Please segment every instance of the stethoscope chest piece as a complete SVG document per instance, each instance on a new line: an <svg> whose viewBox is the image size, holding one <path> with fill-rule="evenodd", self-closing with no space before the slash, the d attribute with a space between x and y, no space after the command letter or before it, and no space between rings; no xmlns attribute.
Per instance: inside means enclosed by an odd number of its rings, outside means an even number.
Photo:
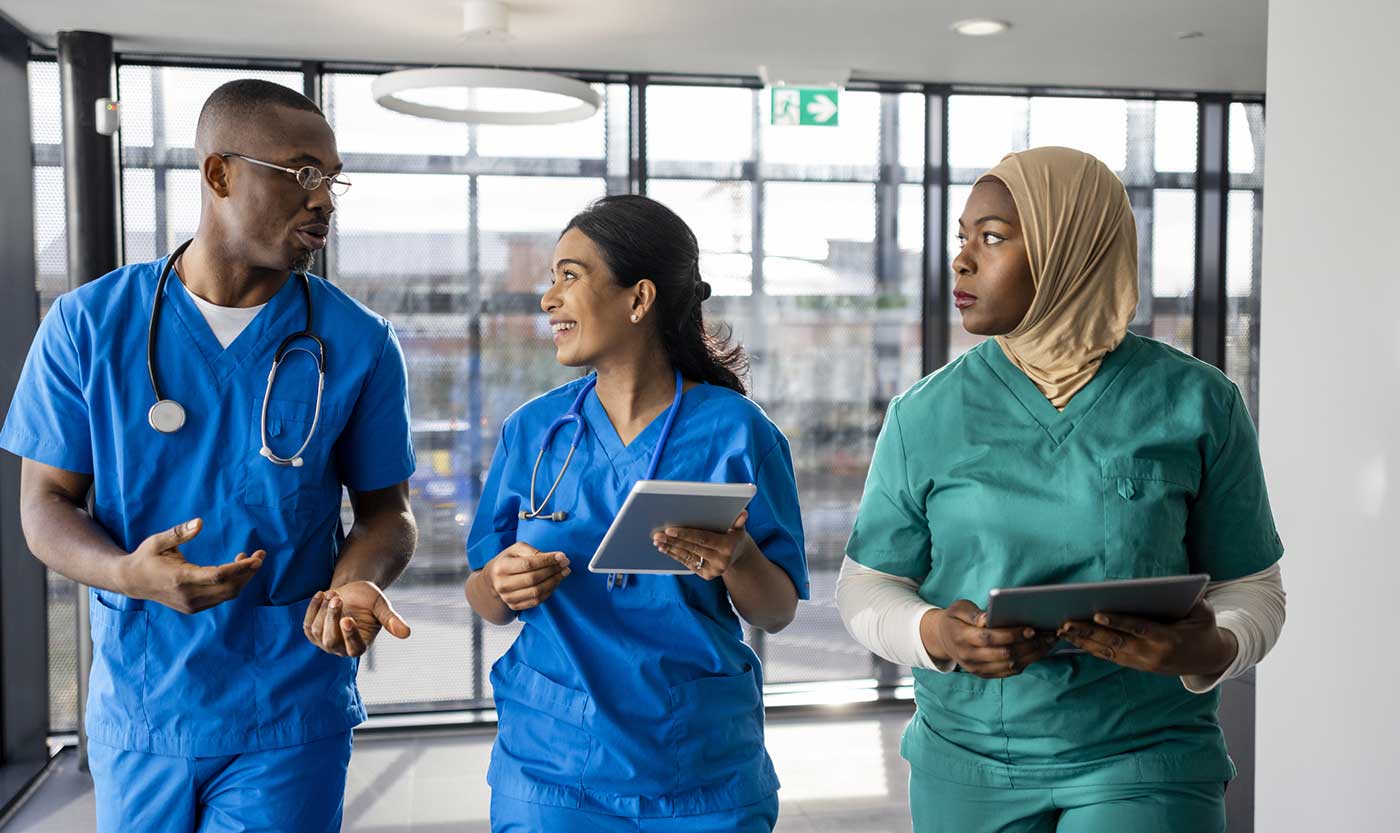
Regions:
<svg viewBox="0 0 1400 833"><path fill-rule="evenodd" d="M169 399L160 399L148 410L148 421L152 428L163 434L172 434L178 432L184 425L186 421L186 413L184 408L176 401Z"/></svg>

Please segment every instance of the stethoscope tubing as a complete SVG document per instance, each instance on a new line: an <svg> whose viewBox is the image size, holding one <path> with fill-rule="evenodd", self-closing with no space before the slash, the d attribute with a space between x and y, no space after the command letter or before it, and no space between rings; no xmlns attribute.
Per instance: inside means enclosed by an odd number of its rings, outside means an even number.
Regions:
<svg viewBox="0 0 1400 833"><path fill-rule="evenodd" d="M588 379L568 410L553 421L547 430L532 470L530 489L530 509L520 511L517 517L521 520L541 519L557 522L567 520L568 512L558 511L545 515L544 510L562 481L581 439L582 425L581 409L587 396L596 386L597 378L595 373ZM566 457L550 488L541 502L536 505L536 481L543 457L557 432L569 423L574 423L574 431ZM679 410L684 389L682 377L678 369L675 373L675 392L672 405L663 424L656 449L653 453L645 480L654 479Z"/></svg>
<svg viewBox="0 0 1400 833"><path fill-rule="evenodd" d="M313 331L313 302L309 276L304 272L299 272L306 306L305 324L303 329L286 337L279 345L270 368L260 415L260 455L277 465L300 467L303 463L302 455L310 445L319 425L323 400L327 349L323 341ZM289 457L283 457L272 451L267 436L267 419L268 405L277 373L287 354L298 351L308 353L317 364L318 384L313 421L309 432L298 450ZM156 400L151 412L166 404L173 406L181 415L179 424L170 430L157 426L153 417L151 426L161 433L173 433L183 426L183 407L165 397L161 388L157 369L156 350L158 325L164 302L164 291L174 264L194 240L187 240L172 252L163 267L157 282L148 331L147 348L147 365L151 388ZM316 344L316 353L305 347L291 345L298 339L309 339Z"/></svg>

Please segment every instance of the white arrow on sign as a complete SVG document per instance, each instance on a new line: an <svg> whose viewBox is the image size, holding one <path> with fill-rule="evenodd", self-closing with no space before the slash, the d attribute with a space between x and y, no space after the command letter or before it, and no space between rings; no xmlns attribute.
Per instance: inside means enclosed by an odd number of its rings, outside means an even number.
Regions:
<svg viewBox="0 0 1400 833"><path fill-rule="evenodd" d="M817 94L807 106L807 112L811 115L820 123L825 123L835 116L838 110L837 104L826 94Z"/></svg>

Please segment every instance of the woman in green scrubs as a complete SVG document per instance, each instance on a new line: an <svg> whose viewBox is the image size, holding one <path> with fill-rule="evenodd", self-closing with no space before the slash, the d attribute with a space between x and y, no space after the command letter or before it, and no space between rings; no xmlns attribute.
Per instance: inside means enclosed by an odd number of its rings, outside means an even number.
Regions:
<svg viewBox="0 0 1400 833"><path fill-rule="evenodd" d="M954 261L956 302L969 333L994 336L897 397L888 409L848 548L839 600L848 628L874 651L915 664L917 713L904 735L902 753L911 763L910 801L916 833L991 831L1112 831L1224 831L1224 787L1234 773L1217 720L1218 682L1256 663L1282 627L1282 596L1276 564L1283 551L1269 508L1254 428L1237 388L1220 371L1159 342L1128 332L1137 304L1137 241L1132 209L1122 184L1102 162L1076 150L1041 148L1009 156L976 184L959 224L962 250ZM1156 624L1117 615L1064 624L1057 633L987 628L981 608L991 588L1171 575L1208 572L1226 604L1219 613L1204 600L1180 623ZM913 660L880 648L901 638L876 636L912 606ZM896 594L855 592L855 573L895 583ZM1061 638L1085 652L1052 651Z"/></svg>

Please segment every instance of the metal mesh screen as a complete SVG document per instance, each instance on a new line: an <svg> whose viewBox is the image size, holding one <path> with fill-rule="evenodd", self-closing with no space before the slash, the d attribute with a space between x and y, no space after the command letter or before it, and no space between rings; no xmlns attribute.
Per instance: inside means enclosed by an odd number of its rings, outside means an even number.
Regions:
<svg viewBox="0 0 1400 833"><path fill-rule="evenodd" d="M118 70L118 88L122 103L121 156L123 187L122 191L123 263L144 262L164 255L193 234L199 215L200 192L193 148L196 122L205 99L221 84L240 78L259 78L302 91L302 73L277 71L151 66L124 63Z"/></svg>
<svg viewBox="0 0 1400 833"><path fill-rule="evenodd" d="M1227 198L1226 237L1226 259L1227 309L1225 370L1242 392L1253 416L1258 420L1259 372L1259 331L1261 294L1262 192L1264 165L1264 108L1262 104L1235 103L1230 106L1228 130L1228 159L1231 190Z"/></svg>
<svg viewBox="0 0 1400 833"><path fill-rule="evenodd" d="M41 317L47 313L55 298L68 288L65 201L61 153L62 125L59 73L56 62L35 62L28 66L33 153L34 244ZM73 731L77 721L75 582L49 571L47 578L49 725L52 732Z"/></svg>
<svg viewBox="0 0 1400 833"><path fill-rule="evenodd" d="M1126 186L1139 229L1140 303L1132 328L1189 353L1192 348L1196 230L1195 182L1197 163L1197 104L1187 101L1142 101L1106 98L1093 99L956 95L949 98L949 152L950 168L948 258L957 256L957 222L976 179L1008 153L1045 145L1069 146L1093 154L1115 171ZM948 310L951 338L950 357L956 357L982 340L964 331L950 297Z"/></svg>

